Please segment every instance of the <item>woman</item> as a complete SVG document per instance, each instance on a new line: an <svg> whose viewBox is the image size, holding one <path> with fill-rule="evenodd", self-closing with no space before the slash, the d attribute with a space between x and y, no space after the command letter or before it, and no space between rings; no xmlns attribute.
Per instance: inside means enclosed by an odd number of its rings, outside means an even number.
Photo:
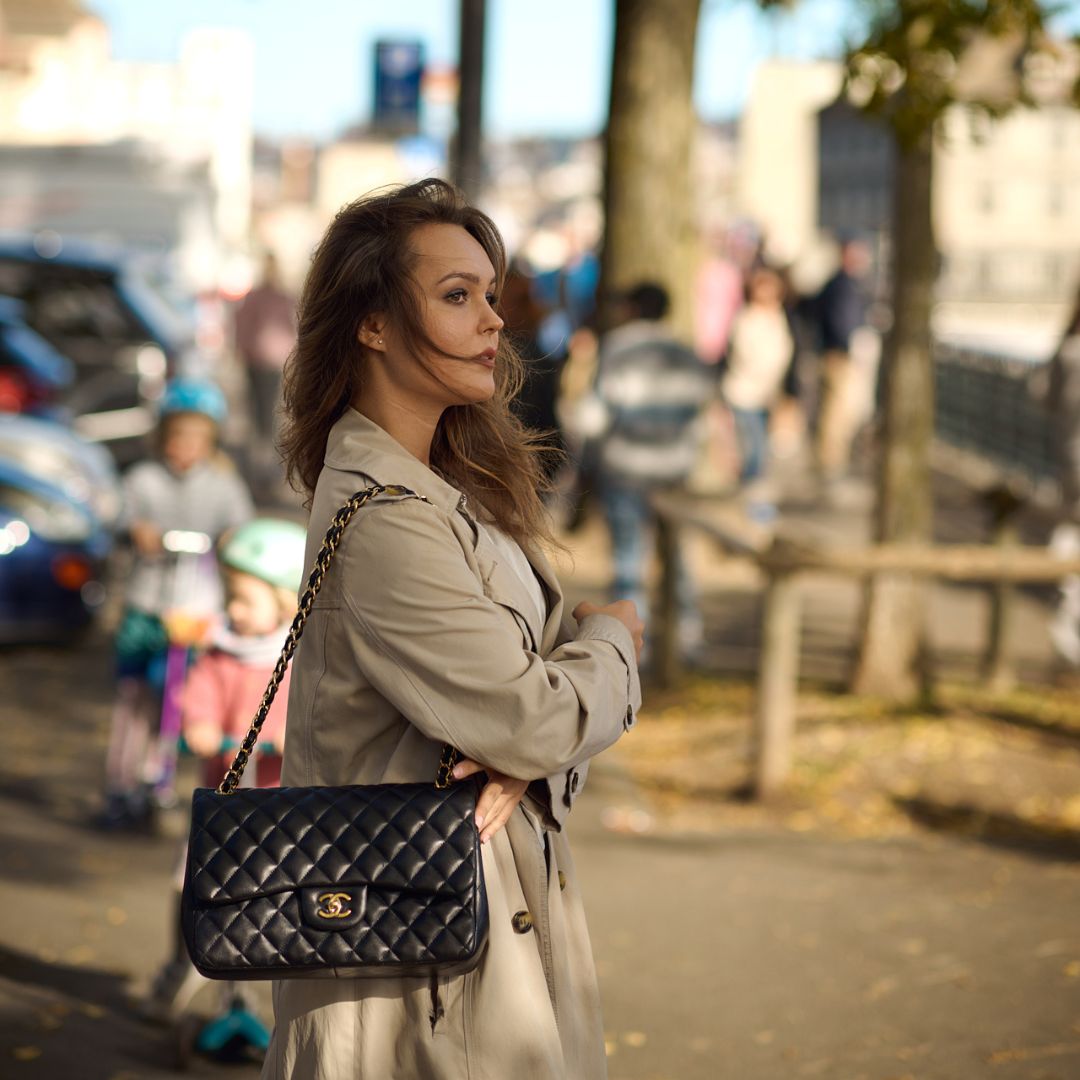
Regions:
<svg viewBox="0 0 1080 1080"><path fill-rule="evenodd" d="M565 622L561 589L538 544L546 539L536 455L507 404L520 383L520 362L499 335L503 322L495 310L505 270L503 245L492 223L441 180L430 180L362 199L340 211L315 254L300 306L298 345L285 373L285 449L291 479L310 494L309 565L332 515L353 493L373 483L406 485L431 502L383 497L367 505L348 526L294 659L282 783L297 785L423 781L435 776L441 743L452 743L466 756L454 775L487 774L478 805L491 927L487 950L475 971L453 979L288 980L275 985L276 1030L262 1075L283 1080L420 1080L593 1080L606 1074L596 981L577 883L563 827L593 757L631 726L640 697L636 664L644 630L631 603L580 604Z"/></svg>

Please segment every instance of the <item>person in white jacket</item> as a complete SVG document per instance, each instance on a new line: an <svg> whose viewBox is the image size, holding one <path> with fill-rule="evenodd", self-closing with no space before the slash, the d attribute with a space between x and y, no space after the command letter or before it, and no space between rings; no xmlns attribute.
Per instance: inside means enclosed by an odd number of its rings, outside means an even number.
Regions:
<svg viewBox="0 0 1080 1080"><path fill-rule="evenodd" d="M721 387L722 395L733 415L740 458L739 482L747 492L749 513L757 520L768 521L775 517L775 508L763 485L769 458L769 426L771 411L781 396L786 377L793 361L795 343L783 302L785 292L783 278L773 269L758 267L749 276L746 302L735 318Z"/></svg>

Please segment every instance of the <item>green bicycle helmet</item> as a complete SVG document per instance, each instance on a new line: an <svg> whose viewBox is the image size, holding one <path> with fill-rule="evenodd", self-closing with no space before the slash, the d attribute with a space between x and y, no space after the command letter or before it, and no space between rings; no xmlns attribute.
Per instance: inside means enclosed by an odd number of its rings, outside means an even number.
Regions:
<svg viewBox="0 0 1080 1080"><path fill-rule="evenodd" d="M293 522L279 519L259 518L238 526L226 539L220 551L219 558L223 566L248 574L277 587L298 590L305 575L304 561L306 541L306 529Z"/></svg>

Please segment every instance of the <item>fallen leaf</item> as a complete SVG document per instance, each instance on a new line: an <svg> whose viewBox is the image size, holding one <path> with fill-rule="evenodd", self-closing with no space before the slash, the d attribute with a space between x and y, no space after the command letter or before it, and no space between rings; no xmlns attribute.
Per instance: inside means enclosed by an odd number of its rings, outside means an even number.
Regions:
<svg viewBox="0 0 1080 1080"><path fill-rule="evenodd" d="M868 989L864 995L866 1000L871 1001L876 1001L892 993L898 987L898 980L892 977L884 977L874 982Z"/></svg>

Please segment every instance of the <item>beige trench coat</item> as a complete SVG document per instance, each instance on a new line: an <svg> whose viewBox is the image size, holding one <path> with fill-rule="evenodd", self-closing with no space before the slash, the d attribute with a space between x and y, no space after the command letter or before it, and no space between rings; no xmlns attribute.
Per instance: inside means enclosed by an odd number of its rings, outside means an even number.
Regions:
<svg viewBox="0 0 1080 1080"><path fill-rule="evenodd" d="M484 865L491 923L489 945L478 968L462 977L434 980L292 980L274 984L275 1031L263 1072L264 1080L592 1080L607 1076L599 999L582 902L563 826L583 783L590 758L611 744L632 724L641 695L632 641L624 625L607 615L564 621L562 591L548 562L535 550L527 553L548 597L548 616L542 626L519 576L500 561L461 495L372 422L351 409L333 428L312 508L308 546L309 565L332 515L350 495L373 482L406 485L434 503L384 498L363 508L348 527L294 658L282 782L293 785L420 781L434 777L442 742L509 775L532 779L527 804L484 848Z"/></svg>

